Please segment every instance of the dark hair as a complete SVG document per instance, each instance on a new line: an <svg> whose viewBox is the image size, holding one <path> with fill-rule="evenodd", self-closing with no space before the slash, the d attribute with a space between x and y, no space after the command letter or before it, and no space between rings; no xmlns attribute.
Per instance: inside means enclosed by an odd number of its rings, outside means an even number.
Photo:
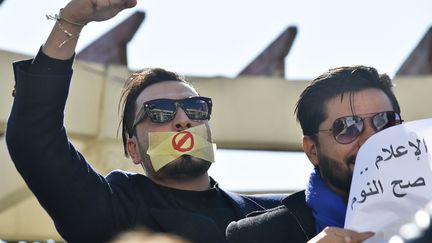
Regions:
<svg viewBox="0 0 432 243"><path fill-rule="evenodd" d="M122 137L125 156L128 157L127 146L127 139L133 135L133 123L135 118L136 106L136 100L140 93L150 85L166 81L176 81L186 83L190 85L183 76L180 76L179 74L160 68L149 68L141 71L135 72L131 74L126 82L121 95L119 106L119 110L121 110L122 115L120 124L118 125L122 127Z"/></svg>
<svg viewBox="0 0 432 243"><path fill-rule="evenodd" d="M351 93L370 88L376 88L382 90L390 100L394 111L400 113L400 107L392 89L394 86L388 75L384 74L379 74L375 68L359 65L357 66L341 67L330 69L312 81L301 94L295 108L297 119L301 126L304 135L313 136L318 132L319 126L327 117L327 112L325 109L326 102L340 94L342 100L346 92L351 100Z"/></svg>

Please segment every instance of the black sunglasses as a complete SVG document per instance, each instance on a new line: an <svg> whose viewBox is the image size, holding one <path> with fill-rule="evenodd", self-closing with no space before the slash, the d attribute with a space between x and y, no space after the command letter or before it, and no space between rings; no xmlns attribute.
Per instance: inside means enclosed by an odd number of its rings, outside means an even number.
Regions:
<svg viewBox="0 0 432 243"><path fill-rule="evenodd" d="M364 120L367 118L371 118L371 123L375 131L380 131L389 127L400 124L404 121L401 118L400 114L393 111L386 111L382 112L376 113L371 116L365 116L361 117L356 115L337 118L333 123L332 128L324 130L320 130L318 132L331 131L335 139L338 143L345 144L351 143L353 141L363 132L364 128Z"/></svg>
<svg viewBox="0 0 432 243"><path fill-rule="evenodd" d="M173 120L177 112L178 107L181 107L190 120L209 120L211 115L212 107L212 102L210 98L198 96L199 97L192 97L181 99L157 99L148 101L143 103L143 105L137 115L135 120L133 124L133 131L136 125L143 121L145 117L149 117L152 122L157 123L163 123L168 122Z"/></svg>

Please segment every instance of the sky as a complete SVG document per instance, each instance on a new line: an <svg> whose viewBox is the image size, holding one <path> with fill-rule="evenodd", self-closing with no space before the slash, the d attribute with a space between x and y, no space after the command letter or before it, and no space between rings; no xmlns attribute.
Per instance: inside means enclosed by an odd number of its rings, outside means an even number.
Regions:
<svg viewBox="0 0 432 243"><path fill-rule="evenodd" d="M137 10L145 11L146 15L144 22L128 46L128 62L131 69L140 69L146 67L163 67L185 75L200 76L217 76L234 77L281 33L289 26L297 26L298 33L291 50L285 61L287 79L312 79L328 69L336 66L360 64L373 66L392 77L409 54L432 25L432 0L365 0L361 1L335 0L318 1L266 0L220 0L216 1L194 0L138 0L138 5L133 9L123 12L110 21L89 24L82 33L78 47L79 51ZM49 0L23 1L5 0L0 7L0 49L34 55L47 36L54 23L45 19L45 14L54 14L69 1L61 0Z"/></svg>
<svg viewBox="0 0 432 243"><path fill-rule="evenodd" d="M286 61L286 79L312 79L332 67L360 64L374 66L380 71L393 76L404 61L432 25L432 0L365 0L361 1L339 0L312 1L274 0L219 0L215 1L197 0L138 0L138 5L133 9L122 12L112 20L87 25L81 34L78 46L78 52L137 10L146 12L146 18L128 46L128 67L133 70L149 67L161 67L175 71L185 75L210 77L215 76L234 77L289 26L296 26L299 31ZM288 191L304 187L312 167L305 155L298 152L249 151L220 150L217 154L217 162L209 171L225 189L241 191L263 191L267 190ZM54 14L69 1L63 0L5 0L0 6L0 49L34 56L49 33L54 23L46 19L45 14Z"/></svg>

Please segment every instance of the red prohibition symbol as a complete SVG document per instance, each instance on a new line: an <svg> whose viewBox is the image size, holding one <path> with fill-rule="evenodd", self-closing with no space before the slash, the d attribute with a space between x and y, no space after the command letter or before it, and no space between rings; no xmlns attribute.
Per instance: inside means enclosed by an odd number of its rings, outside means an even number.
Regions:
<svg viewBox="0 0 432 243"><path fill-rule="evenodd" d="M172 139L172 145L174 149L180 152L186 152L192 150L194 146L194 138L192 134L190 132L186 131L184 131L177 133ZM189 139L191 141L188 143Z"/></svg>

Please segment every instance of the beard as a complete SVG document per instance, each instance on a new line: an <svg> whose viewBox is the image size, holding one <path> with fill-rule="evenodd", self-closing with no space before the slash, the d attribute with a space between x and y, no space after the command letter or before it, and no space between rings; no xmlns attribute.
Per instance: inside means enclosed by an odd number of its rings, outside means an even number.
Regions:
<svg viewBox="0 0 432 243"><path fill-rule="evenodd" d="M318 152L319 169L321 176L324 181L341 190L349 194L353 173L350 169L350 164L355 164L356 155L351 156L344 161L337 161L330 158L324 155L319 151Z"/></svg>
<svg viewBox="0 0 432 243"><path fill-rule="evenodd" d="M198 158L188 155L183 155L169 163L157 171L155 171L150 158L147 154L144 154L142 164L145 170L146 174L150 177L161 180L171 179L176 180L186 180L193 179L206 173L211 166L211 162Z"/></svg>
<svg viewBox="0 0 432 243"><path fill-rule="evenodd" d="M199 176L206 174L211 165L211 162L198 158L188 155L183 155L178 158L164 166L159 171L155 172L156 177L160 178L180 179L192 179Z"/></svg>

